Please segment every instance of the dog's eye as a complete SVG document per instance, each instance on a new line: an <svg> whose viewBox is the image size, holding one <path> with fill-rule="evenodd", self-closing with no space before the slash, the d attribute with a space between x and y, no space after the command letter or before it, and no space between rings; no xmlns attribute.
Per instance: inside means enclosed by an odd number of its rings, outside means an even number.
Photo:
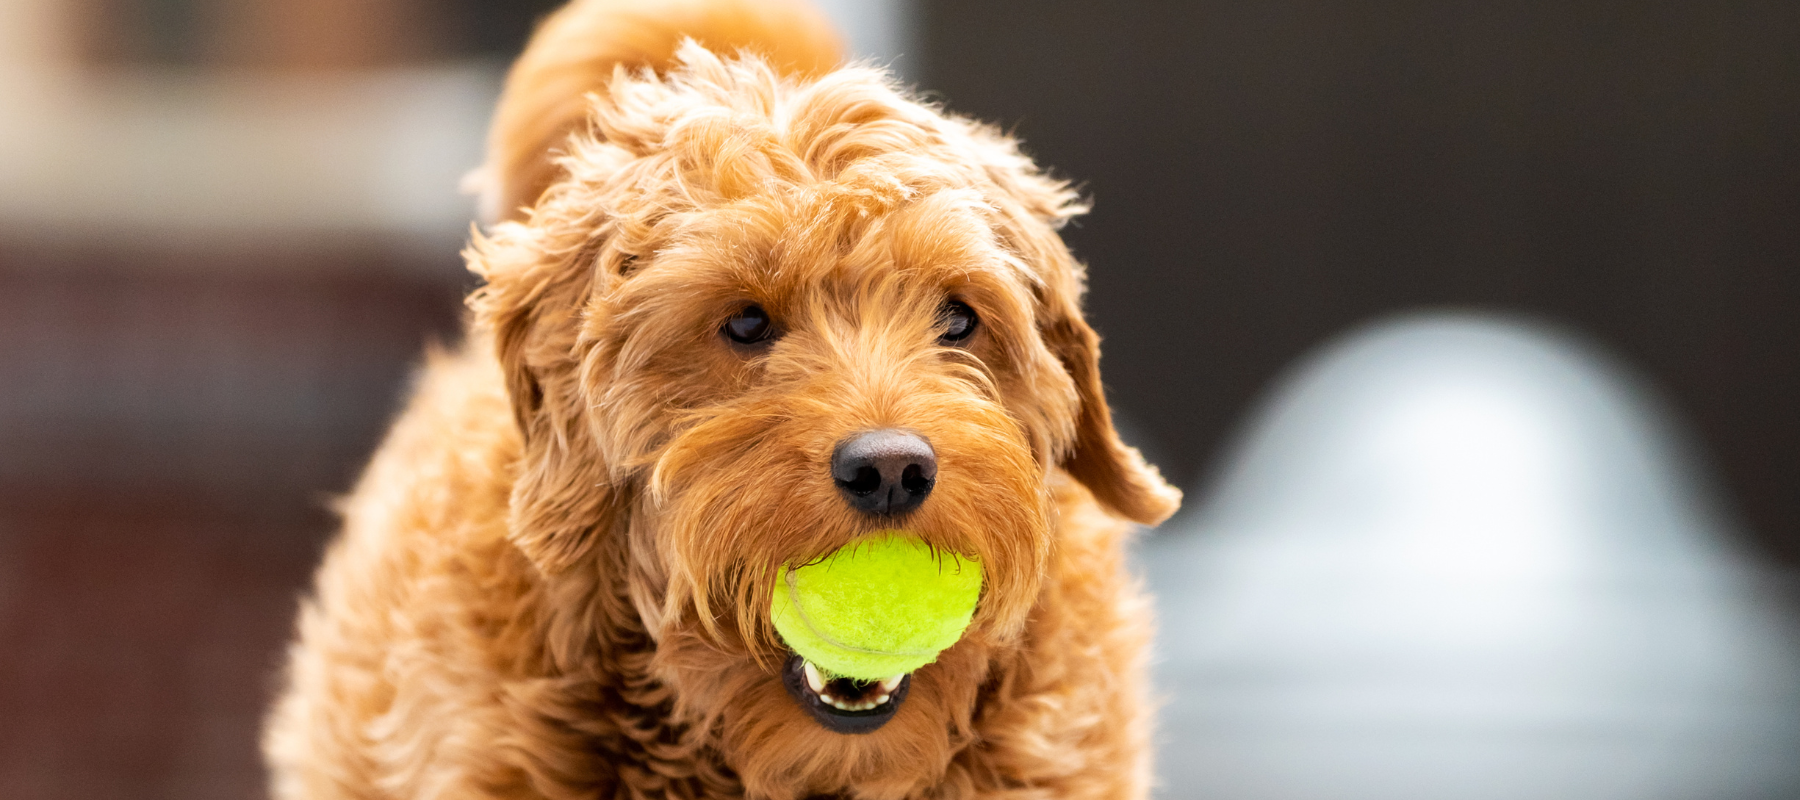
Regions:
<svg viewBox="0 0 1800 800"><path fill-rule="evenodd" d="M723 331L731 340L740 344L758 344L774 337L774 328L767 312L758 305L751 304L727 320L723 327Z"/></svg>
<svg viewBox="0 0 1800 800"><path fill-rule="evenodd" d="M965 303L953 300L946 303L940 314L940 323L945 327L939 341L946 343L960 342L970 337L976 330L978 318L974 310Z"/></svg>

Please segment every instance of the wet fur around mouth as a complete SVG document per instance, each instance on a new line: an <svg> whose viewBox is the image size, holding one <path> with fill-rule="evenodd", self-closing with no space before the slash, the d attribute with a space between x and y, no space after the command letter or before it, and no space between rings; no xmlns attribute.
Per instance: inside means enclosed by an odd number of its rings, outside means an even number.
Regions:
<svg viewBox="0 0 1800 800"><path fill-rule="evenodd" d="M903 677L898 687L889 693L889 699L876 708L862 711L848 711L830 706L808 687L804 672L804 659L795 653L788 659L782 670L782 681L789 695L812 715L819 724L836 733L845 734L864 734L873 732L888 723L897 714L907 695L913 679L910 674Z"/></svg>

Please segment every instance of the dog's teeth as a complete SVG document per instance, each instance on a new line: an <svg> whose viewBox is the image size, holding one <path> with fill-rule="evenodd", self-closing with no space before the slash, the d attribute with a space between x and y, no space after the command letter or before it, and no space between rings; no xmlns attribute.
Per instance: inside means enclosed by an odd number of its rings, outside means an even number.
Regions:
<svg viewBox="0 0 1800 800"><path fill-rule="evenodd" d="M906 676L902 675L880 680L863 692L864 698L854 701L837 697L828 688L829 683L822 673L812 662L802 659L802 667L807 686L825 705L842 711L857 712L872 710L890 702L894 693Z"/></svg>

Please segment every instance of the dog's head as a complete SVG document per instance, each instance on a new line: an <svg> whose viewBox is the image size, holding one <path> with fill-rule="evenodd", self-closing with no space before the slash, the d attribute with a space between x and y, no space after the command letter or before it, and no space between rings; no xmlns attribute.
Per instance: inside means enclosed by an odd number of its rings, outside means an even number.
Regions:
<svg viewBox="0 0 1800 800"><path fill-rule="evenodd" d="M587 132L571 139L555 179L528 212L476 239L468 257L487 283L471 301L497 348L525 445L511 506L511 537L551 581L595 586L597 573L619 577L620 596L582 601L635 615L655 645L649 673L670 691L672 715L712 734L751 792L767 797L828 791L856 782L868 798L899 793L940 777L954 750L968 739L978 695L996 655L1017 648L1055 543L1051 488L1068 475L1115 515L1149 524L1167 517L1179 496L1113 433L1097 367L1097 337L1080 315L1083 274L1055 230L1083 208L1066 184L1047 177L998 132L909 99L876 70L844 69L815 80L784 79L758 58L725 59L690 43L667 74L618 72L593 103ZM876 530L899 529L983 564L986 582L966 635L855 725L840 725L794 675L792 657L770 623L769 604L779 566L809 562ZM570 614L558 658L575 659L592 627L616 624L587 611ZM827 699L892 690L841 682L825 688ZM860 736L872 712L887 724Z"/></svg>

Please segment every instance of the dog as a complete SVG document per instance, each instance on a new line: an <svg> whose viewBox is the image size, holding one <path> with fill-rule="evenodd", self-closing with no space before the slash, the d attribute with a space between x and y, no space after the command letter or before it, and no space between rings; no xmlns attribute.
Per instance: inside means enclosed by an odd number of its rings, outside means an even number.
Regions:
<svg viewBox="0 0 1800 800"><path fill-rule="evenodd" d="M1154 525L1175 511L1180 495L1114 433L1098 369L1098 338L1080 312L1085 273L1056 231L1086 208L1070 186L1035 166L1007 135L914 98L879 69L843 65L835 34L813 9L776 0L577 0L545 19L506 80L480 179L493 223L475 232L464 257L480 279L464 344L428 353L410 401L341 508L344 521L305 600L263 742L274 798L858 798L1144 798L1149 785L1148 604L1124 559L1133 524ZM979 560L986 580L965 635L889 696L853 680L791 681L795 659L769 621L775 571L889 529ZM835 709L863 698L856 725Z"/></svg>

